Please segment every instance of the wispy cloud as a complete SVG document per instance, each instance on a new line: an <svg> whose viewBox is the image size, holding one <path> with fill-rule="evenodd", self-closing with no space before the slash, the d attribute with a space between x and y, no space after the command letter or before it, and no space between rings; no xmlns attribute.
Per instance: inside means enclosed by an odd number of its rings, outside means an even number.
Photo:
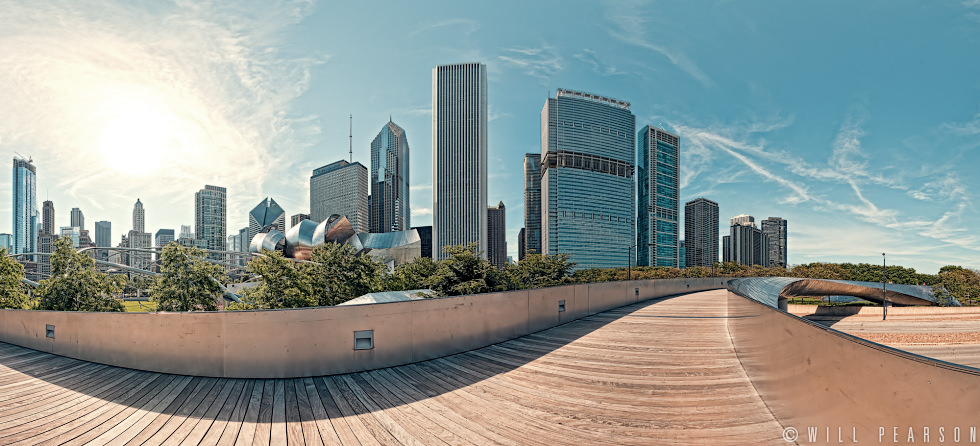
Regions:
<svg viewBox="0 0 980 446"><path fill-rule="evenodd" d="M694 78L706 87L712 87L716 85L685 53L678 49L669 47L656 41L652 37L647 35L647 30L653 28L647 15L653 2L643 0L626 2L612 2L606 9L606 18L610 26L610 35L626 43L656 52L667 58L671 63Z"/></svg>
<svg viewBox="0 0 980 446"><path fill-rule="evenodd" d="M429 215L432 215L432 209L430 208L420 208L412 207L411 210L411 216L413 217Z"/></svg>
<svg viewBox="0 0 980 446"><path fill-rule="evenodd" d="M521 69L528 75L545 79L549 78L564 68L564 60L552 46L545 45L539 48L517 48L505 49L498 59L508 65Z"/></svg>
<svg viewBox="0 0 980 446"><path fill-rule="evenodd" d="M420 34L426 33L440 28L451 27L458 27L465 35L469 35L480 28L480 23L470 19L458 18L454 18L422 26L409 34L410 37L415 37Z"/></svg>
<svg viewBox="0 0 980 446"><path fill-rule="evenodd" d="M600 59L600 57L592 50L586 48L572 56L588 65L594 73L605 76L623 75L627 73L617 69L614 65L609 64Z"/></svg>
<svg viewBox="0 0 980 446"><path fill-rule="evenodd" d="M32 154L39 168L39 187L63 190L73 204L128 203L141 196L143 202L165 204L180 196L185 203L205 183L225 186L238 192L229 196L229 213L244 215L250 205L245 197L260 197L264 182L288 168L309 135L320 132L316 117L293 115L291 105L309 86L311 67L328 61L328 55L295 58L282 54L283 31L312 13L312 1L283 1L234 3L180 1L154 4L138 10L125 1L63 0L28 4L12 0L0 0L0 64L8 68L0 72L0 84L4 85L4 107L0 108L0 141ZM151 187L144 179L150 173L162 187Z"/></svg>

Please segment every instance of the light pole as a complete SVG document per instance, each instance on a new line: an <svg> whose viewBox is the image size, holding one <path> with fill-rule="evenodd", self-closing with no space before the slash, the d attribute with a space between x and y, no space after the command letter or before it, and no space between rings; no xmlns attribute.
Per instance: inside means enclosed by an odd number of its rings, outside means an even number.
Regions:
<svg viewBox="0 0 980 446"><path fill-rule="evenodd" d="M885 253L882 253L883 258L882 281L882 295L883 317L883 321L887 319L887 302L885 284L885 276L886 272L885 259Z"/></svg>

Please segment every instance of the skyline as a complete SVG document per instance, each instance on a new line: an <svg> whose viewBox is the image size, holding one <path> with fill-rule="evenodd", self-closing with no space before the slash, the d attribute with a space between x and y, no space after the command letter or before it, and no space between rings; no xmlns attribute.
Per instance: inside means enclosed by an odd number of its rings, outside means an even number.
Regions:
<svg viewBox="0 0 980 446"><path fill-rule="evenodd" d="M373 8L300 2L195 5L180 3L134 6L121 2L52 2L33 6L0 0L0 61L12 68L0 74L0 146L12 157L15 151L36 160L38 201L54 201L57 227L65 226L71 207L80 207L89 221L114 221L113 246L127 230L136 198L145 205L147 229L175 229L194 222L193 193L210 183L228 189L228 234L247 226L248 210L269 195L290 215L307 212L311 170L348 157L348 114L353 114L353 160L369 164L370 141L390 117L405 129L412 149L411 178L412 227L431 224L431 68L445 63L482 62L488 73L488 206L503 201L506 206L508 254L516 258L518 232L523 225L522 155L540 151L538 114L545 98L562 87L631 101L639 128L650 124L681 136L680 202L703 196L718 203L721 223L738 214L789 219L789 264L823 261L879 263L881 251L893 262L931 274L947 263L979 268L980 238L971 231L980 220L972 199L980 179L973 178L980 127L980 63L967 56L980 40L980 6L974 2L932 4L875 2L793 5L716 2L709 7L643 2L585 4L563 9L560 3L523 4L517 17L507 7L483 5L390 5L382 17ZM0 201L0 232L12 232L9 202ZM0 179L0 197L9 201L12 179Z"/></svg>

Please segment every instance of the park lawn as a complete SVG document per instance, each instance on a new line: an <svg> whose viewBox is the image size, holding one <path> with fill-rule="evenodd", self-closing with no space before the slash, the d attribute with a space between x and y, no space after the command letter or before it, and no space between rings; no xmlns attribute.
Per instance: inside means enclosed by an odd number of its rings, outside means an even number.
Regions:
<svg viewBox="0 0 980 446"><path fill-rule="evenodd" d="M157 303L149 301L122 301L126 312L146 312L155 311L157 307Z"/></svg>

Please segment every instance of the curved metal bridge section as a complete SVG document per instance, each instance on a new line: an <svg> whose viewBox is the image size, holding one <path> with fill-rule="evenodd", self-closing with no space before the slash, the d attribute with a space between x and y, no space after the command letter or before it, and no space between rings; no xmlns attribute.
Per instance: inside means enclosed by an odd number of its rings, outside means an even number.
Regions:
<svg viewBox="0 0 980 446"><path fill-rule="evenodd" d="M932 287L923 285L886 284L871 282L779 277L733 278L729 283L729 287L741 295L773 307L780 308L779 302L788 298L803 297L849 296L881 304L887 301L889 305L904 306L961 306L959 302L952 298L947 302L942 302L935 294Z"/></svg>
<svg viewBox="0 0 980 446"><path fill-rule="evenodd" d="M726 291L716 290L643 302L600 313L558 327L469 352L403 366L358 373L290 379L224 379L161 374L107 366L0 344L0 444L264 444L433 444L490 444L551 446L556 444L689 445L694 439L705 444L781 444L782 427L769 412L740 365L728 335Z"/></svg>

